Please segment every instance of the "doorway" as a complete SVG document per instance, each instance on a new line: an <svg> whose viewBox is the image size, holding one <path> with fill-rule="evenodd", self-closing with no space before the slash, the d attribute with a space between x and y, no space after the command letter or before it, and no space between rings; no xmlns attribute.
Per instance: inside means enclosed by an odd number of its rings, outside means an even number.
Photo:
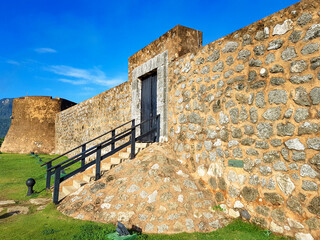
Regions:
<svg viewBox="0 0 320 240"><path fill-rule="evenodd" d="M141 79L141 122L157 116L157 72L154 72ZM156 127L156 119L151 120L153 121L148 121L142 124L141 127L141 135L148 132L149 131L155 127ZM156 135L154 131L153 133L146 136L142 138L142 142L154 142Z"/></svg>

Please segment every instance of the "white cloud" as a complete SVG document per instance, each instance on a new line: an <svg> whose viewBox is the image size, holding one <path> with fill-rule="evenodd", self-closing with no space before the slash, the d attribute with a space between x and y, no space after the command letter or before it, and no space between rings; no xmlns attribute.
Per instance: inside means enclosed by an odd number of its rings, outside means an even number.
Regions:
<svg viewBox="0 0 320 240"><path fill-rule="evenodd" d="M84 87L83 90L88 91L94 91L96 89L89 87Z"/></svg>
<svg viewBox="0 0 320 240"><path fill-rule="evenodd" d="M20 65L20 63L16 61L12 60L7 60L8 65L9 64L16 65Z"/></svg>
<svg viewBox="0 0 320 240"><path fill-rule="evenodd" d="M54 53L58 52L54 49L50 48L38 48L34 49L36 52L41 53Z"/></svg>
<svg viewBox="0 0 320 240"><path fill-rule="evenodd" d="M100 85L110 87L112 87L121 83L124 82L124 79L120 78L111 79L107 78L104 72L97 68L91 69L79 69L64 65L53 65L55 66L50 66L45 70L47 70L56 74L68 77L68 79L64 78L58 80L64 82L69 83L75 85L93 84Z"/></svg>
<svg viewBox="0 0 320 240"><path fill-rule="evenodd" d="M63 79L58 79L59 81L72 84L73 85L82 85L87 84L87 81L85 80L80 80L82 79L76 80L65 79L61 78Z"/></svg>

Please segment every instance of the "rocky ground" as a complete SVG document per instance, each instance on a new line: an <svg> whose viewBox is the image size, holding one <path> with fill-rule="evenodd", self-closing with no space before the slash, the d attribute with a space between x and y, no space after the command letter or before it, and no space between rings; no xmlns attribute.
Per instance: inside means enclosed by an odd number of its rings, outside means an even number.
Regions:
<svg viewBox="0 0 320 240"><path fill-rule="evenodd" d="M125 162L104 174L100 180L91 183L84 186L74 193L64 199L58 208L61 212L75 218L100 222L116 223L116 221L120 221L128 227L135 225L143 229L144 232L152 233L200 232L208 232L224 226L229 222L223 210L214 200L213 194L200 179L197 179L191 175L186 167L176 160L175 153L168 144L154 144L143 151L133 160Z"/></svg>
<svg viewBox="0 0 320 240"><path fill-rule="evenodd" d="M5 200L1 200L0 203L0 223L2 222L1 220L14 215L19 214L27 214L30 212L31 208L35 208L37 210L35 211L40 211L44 209L51 201L51 199L43 198L38 198L36 199L30 199L29 201L25 201Z"/></svg>

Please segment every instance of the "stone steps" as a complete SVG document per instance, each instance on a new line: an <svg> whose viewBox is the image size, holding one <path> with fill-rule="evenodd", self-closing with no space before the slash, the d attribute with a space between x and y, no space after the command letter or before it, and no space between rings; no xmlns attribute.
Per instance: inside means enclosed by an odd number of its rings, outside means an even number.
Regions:
<svg viewBox="0 0 320 240"><path fill-rule="evenodd" d="M61 183L60 188L59 196L59 200L61 200L70 194L78 190L78 189L91 181L94 181L95 177L96 169L95 165L80 173L79 173L68 180L64 182ZM131 147L128 147L128 148L121 151L106 159L101 162L101 174L102 174L108 171L112 168L120 164L129 159L130 159L131 153ZM136 143L136 154L142 150L150 145L150 143Z"/></svg>
<svg viewBox="0 0 320 240"><path fill-rule="evenodd" d="M62 189L62 193L65 193L63 194L68 195L76 191L78 189L76 187L72 186L63 186Z"/></svg>

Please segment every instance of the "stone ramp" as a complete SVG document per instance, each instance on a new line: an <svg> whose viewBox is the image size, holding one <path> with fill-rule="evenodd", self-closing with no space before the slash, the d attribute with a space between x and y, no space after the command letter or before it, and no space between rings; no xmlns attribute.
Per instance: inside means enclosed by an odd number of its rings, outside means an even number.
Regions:
<svg viewBox="0 0 320 240"><path fill-rule="evenodd" d="M200 179L195 179L181 163L175 159L175 154L171 149L170 145L157 143L142 151L136 159L127 161L109 171L98 181L87 184L68 196L63 200L58 208L61 212L72 217L79 219L110 223L122 222L128 227L135 225L143 229L144 232L151 233L203 232L209 232L224 226L229 222L224 212L215 207L217 204L214 199L213 194Z"/></svg>

